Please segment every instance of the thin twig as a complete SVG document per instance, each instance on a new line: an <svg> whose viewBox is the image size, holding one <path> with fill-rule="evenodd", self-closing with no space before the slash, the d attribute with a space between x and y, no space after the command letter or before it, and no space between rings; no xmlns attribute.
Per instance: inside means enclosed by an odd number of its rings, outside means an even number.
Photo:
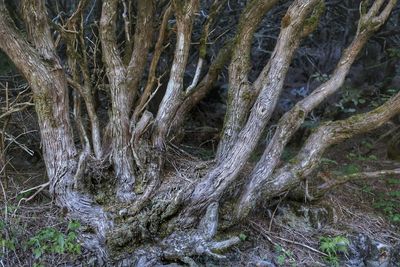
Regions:
<svg viewBox="0 0 400 267"><path fill-rule="evenodd" d="M280 204L285 197L286 199L287 194L288 196L289 191L287 191L284 196L283 196L280 198L278 203L275 209L274 210L273 214L271 216L270 222L269 224L268 231L271 232L272 225L275 215L276 212Z"/></svg>
<svg viewBox="0 0 400 267"><path fill-rule="evenodd" d="M47 182L43 184L32 188L21 192L26 192L24 193L37 189L38 187L38 189L33 195L28 198L22 198L20 199L16 208L13 214L13 216L15 216L17 211L20 206L22 201L27 202L31 200L43 190L51 183Z"/></svg>
<svg viewBox="0 0 400 267"><path fill-rule="evenodd" d="M319 250L305 244L295 241L290 240L277 236L274 235L273 237L282 241L293 244L298 245L302 247L306 248L314 252L324 256L326 257L329 256L325 253L320 251ZM262 234L262 236L269 240L272 244L276 245L277 243L274 242L269 236L271 233L266 230L261 226L255 222L254 221L250 221L254 230L255 230Z"/></svg>
<svg viewBox="0 0 400 267"><path fill-rule="evenodd" d="M160 81L160 80L164 75L167 72L165 72L158 78L157 79L158 84L157 86L153 93L152 93L148 99L143 105L139 111L140 112L137 114L141 114L143 112L150 102L154 97L157 93L160 88L161 88L162 84Z"/></svg>
<svg viewBox="0 0 400 267"><path fill-rule="evenodd" d="M198 60L198 61L194 77L192 82L188 88L186 89L186 93L188 96L197 85L199 81L204 59L200 57Z"/></svg>
<svg viewBox="0 0 400 267"><path fill-rule="evenodd" d="M1 180L0 178L0 184L2 191L4 199L4 222L7 226L8 218L8 209L7 196L5 190L5 189ZM7 247L3 246L3 255L6 254L6 248ZM5 165L3 165L1 170L0 173L3 173L3 171L5 167ZM8 238L8 233L9 232L5 231L6 235L7 240Z"/></svg>

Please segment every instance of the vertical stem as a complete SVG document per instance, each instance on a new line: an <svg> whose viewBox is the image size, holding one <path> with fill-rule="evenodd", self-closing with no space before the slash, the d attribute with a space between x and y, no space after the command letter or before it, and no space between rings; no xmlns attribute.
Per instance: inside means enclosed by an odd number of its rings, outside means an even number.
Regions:
<svg viewBox="0 0 400 267"><path fill-rule="evenodd" d="M187 3L183 3L184 1L175 0L177 1L173 1L173 7L175 11L177 22L177 40L173 63L167 87L166 92L159 107L155 122L155 130L153 136L153 145L159 149L163 150L165 147L165 139L168 133L169 128L178 109L184 99L183 80L189 53L193 20L194 13L198 5L199 0L192 0Z"/></svg>
<svg viewBox="0 0 400 267"><path fill-rule="evenodd" d="M106 66L107 76L110 83L112 110L110 121L111 126L112 144L112 156L115 173L117 180L117 197L121 200L127 201L134 198L133 189L135 181L134 172L134 165L132 152L128 145L131 138L130 129L130 111L132 99L128 90L126 81L127 71L120 56L116 38L116 21L118 0L107 0L103 2L100 24L100 35L102 47L103 58Z"/></svg>

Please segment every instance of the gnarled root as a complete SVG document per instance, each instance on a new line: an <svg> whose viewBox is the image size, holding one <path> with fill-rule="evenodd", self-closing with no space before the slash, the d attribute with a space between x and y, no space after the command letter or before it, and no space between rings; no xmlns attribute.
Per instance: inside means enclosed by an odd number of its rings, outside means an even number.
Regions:
<svg viewBox="0 0 400 267"><path fill-rule="evenodd" d="M198 266L196 262L191 258L195 256L208 256L217 259L223 259L226 257L218 253L219 252L237 244L240 242L240 238L236 236L222 241L214 241L213 239L216 235L218 223L218 203L214 202L208 206L205 216L201 220L197 229L189 231L176 231L161 241L160 245L141 249L138 249L133 256L120 261L116 266L152 266L163 261L180 261L189 265L190 266Z"/></svg>

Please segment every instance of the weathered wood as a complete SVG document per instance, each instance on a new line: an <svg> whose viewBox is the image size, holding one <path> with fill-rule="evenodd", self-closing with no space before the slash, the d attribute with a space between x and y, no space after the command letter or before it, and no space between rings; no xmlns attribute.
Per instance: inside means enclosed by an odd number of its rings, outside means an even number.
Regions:
<svg viewBox="0 0 400 267"><path fill-rule="evenodd" d="M297 103L292 109L282 116L278 124L272 139L266 148L262 156L250 175L249 181L241 198L240 204L237 209L241 217L245 217L248 213L256 204L260 196L258 194L269 182L271 176L278 164L284 149L292 136L300 127L308 114L329 96L336 92L342 86L346 76L351 66L369 38L379 27L369 28L363 25L370 24L379 15L377 10L376 13L372 13L368 15L364 15L359 19L364 23L359 23L356 36L352 42L345 50L329 80L322 84L307 97ZM387 16L376 25L382 26Z"/></svg>
<svg viewBox="0 0 400 267"><path fill-rule="evenodd" d="M133 200L135 196L133 192L135 181L134 164L132 152L129 148L130 134L130 114L133 100L133 96L127 85L127 69L124 64L121 57L116 38L116 21L118 0L108 0L103 2L100 24L100 34L102 49L103 59L106 65L107 75L110 85L112 109L111 113L110 124L111 129L112 155L113 164L117 182L117 194L119 199L125 201Z"/></svg>
<svg viewBox="0 0 400 267"><path fill-rule="evenodd" d="M183 86L183 80L187 62L191 39L192 27L194 14L197 9L199 4L199 0L183 1L177 0L171 2L176 16L177 32L177 38L173 62L167 87L165 94L159 107L155 122L153 138L153 145L161 150L165 150L165 140L167 136L169 128L174 118L175 114L183 100L184 95Z"/></svg>
<svg viewBox="0 0 400 267"><path fill-rule="evenodd" d="M286 15L293 19L286 25L282 29L274 51L268 64L270 66L266 81L250 112L248 120L245 126L240 130L237 140L227 156L218 162L210 171L195 187L194 191L190 194L189 214L192 210L203 209L211 201L219 200L226 188L235 180L255 148L263 130L266 125L275 105L293 54L299 43L303 26L307 17L319 1L295 1L290 7Z"/></svg>
<svg viewBox="0 0 400 267"><path fill-rule="evenodd" d="M106 232L111 225L102 208L95 205L89 196L76 191L74 179L78 165L76 148L72 136L69 119L67 85L66 79L55 52L52 39L44 36L51 33L45 21L37 21L43 27L33 28L30 34L37 37L43 36L33 44L35 48L28 44L12 23L3 4L0 4L0 49L6 53L27 80L33 90L35 107L38 117L43 149L43 155L49 180L50 192L58 206L66 209L71 217L78 219L87 224L93 226L96 231L95 235L83 240L88 248L98 252L100 258L106 258L107 254L104 248ZM44 5L43 1L37 1L38 5L31 6L40 19L47 21L44 15Z"/></svg>
<svg viewBox="0 0 400 267"><path fill-rule="evenodd" d="M309 176L315 169L318 165L321 158L325 150L330 146L341 142L356 135L370 131L379 127L400 112L400 93L399 93L379 107L369 112L362 114L352 116L345 120L341 120L332 122L328 122L317 128L315 132L309 137L296 157L291 162L276 170L270 179L262 189L262 195L267 196L277 195L299 183L303 179Z"/></svg>
<svg viewBox="0 0 400 267"><path fill-rule="evenodd" d="M221 160L227 157L229 152L236 140L241 129L245 125L249 110L254 102L259 92L251 84L248 77L251 66L250 58L251 46L253 40L253 36L265 14L279 1L274 0L254 0L248 2L239 22L237 35L235 37L235 41L232 58L229 67L229 85L226 116L225 116L223 133L218 148L216 159Z"/></svg>

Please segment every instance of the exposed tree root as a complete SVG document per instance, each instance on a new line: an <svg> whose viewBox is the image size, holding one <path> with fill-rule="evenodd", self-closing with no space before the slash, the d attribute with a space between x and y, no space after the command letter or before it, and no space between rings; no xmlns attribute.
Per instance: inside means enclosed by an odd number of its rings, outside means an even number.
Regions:
<svg viewBox="0 0 400 267"><path fill-rule="evenodd" d="M133 255L128 256L121 260L115 265L120 266L152 266L163 261L179 261L187 264L190 266L199 266L193 259L194 256L207 256L216 259L224 259L226 256L221 255L220 252L233 246L240 242L240 238L236 236L220 241L215 241L214 238L216 234L218 225L218 203L214 202L208 206L206 213L200 222L197 228L188 231L184 230L179 230L174 232L156 245L149 247L138 248Z"/></svg>

